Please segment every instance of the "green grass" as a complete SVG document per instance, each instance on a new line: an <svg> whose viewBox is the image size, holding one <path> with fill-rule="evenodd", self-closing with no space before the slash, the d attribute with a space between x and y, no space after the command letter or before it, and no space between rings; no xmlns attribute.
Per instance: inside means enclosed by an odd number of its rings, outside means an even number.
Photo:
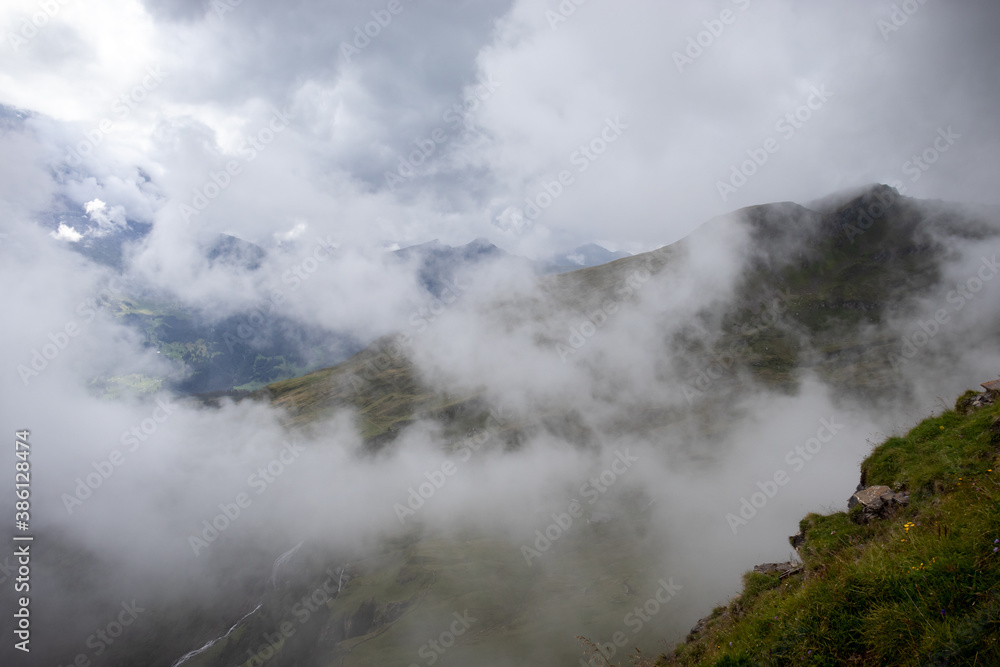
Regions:
<svg viewBox="0 0 1000 667"><path fill-rule="evenodd" d="M867 328L880 323L887 308L901 313L939 280L946 251L942 245L928 242L921 230L933 223L904 198L862 234L851 239L837 225L857 219L866 202L848 203L838 214L825 217L809 239L791 255L780 248L789 231L782 204L744 209L748 231L758 240L755 258L737 281L730 302L705 304L706 325L722 313L721 327L715 340L688 331L663 342L691 367L680 378L689 385L697 372L711 365L717 354L737 350L734 370L707 395L707 403L718 399L718 391L736 391L735 381L747 379L776 391L794 391L805 366L841 394L861 394L875 400L889 393L898 399L901 392L900 373L888 363L889 352L899 352L899 337L887 329L875 334ZM382 443L417 418L443 416L442 424L451 424L448 408L474 401L478 388L467 390L464 396L449 397L426 385L408 359L381 353L389 339L379 341L341 364L303 377L269 385L261 394L289 411L291 426L301 427L328 416L339 407L357 408L364 438ZM685 239L670 246L598 266L539 279L537 298L495 304L506 317L571 322L611 299L627 310L635 300L656 298L656 287L625 288L646 270L658 280L684 273L691 239ZM637 425L647 432L674 424L686 415L649 412L650 406L636 406L648 413ZM973 239L974 232L955 221L941 229L949 235ZM565 405L536 406L555 417L567 411ZM795 206L797 221L808 226L811 215ZM777 299L780 323L761 317L772 310ZM558 340L545 338L539 342L554 349Z"/></svg>
<svg viewBox="0 0 1000 667"><path fill-rule="evenodd" d="M1000 448L995 431L1000 420L1000 406L990 406L968 415L955 410L924 421L902 437L891 438L875 449L861 465L866 485L882 484L911 492L911 503L889 519L858 523L859 509L827 515L810 514L800 523L807 540L798 548L804 563L803 573L780 580L774 576L747 573L743 593L715 611L703 632L676 647L673 655L660 657L660 665L890 665L1000 665L1000 551L1000 482Z"/></svg>
<svg viewBox="0 0 1000 667"><path fill-rule="evenodd" d="M628 537L635 528L625 519L621 524L577 524L531 567L527 565L516 541L488 537L473 528L452 535L431 534L417 530L383 544L384 548L365 557L349 558L350 577L339 596L320 606L308 621L300 621L293 611L298 600L314 591L326 577L327 565L336 573L339 563L311 562L294 574L294 581L267 591L264 606L231 635L188 663L192 667L215 665L245 665L251 653L263 644L263 636L288 621L296 633L278 649L279 658L265 664L355 665L364 666L427 664L418 653L420 646L450 627L456 613L467 612L476 621L448 651L439 664L576 664L581 652L573 637L578 632L597 633L620 626L623 618L648 591L656 588L657 573L647 572ZM367 603L383 610L388 605L401 605L402 613L393 620L348 638L335 636L343 621ZM543 646L553 658L539 663L536 653ZM637 590L630 595L622 591L625 580ZM565 600L573 599L568 611Z"/></svg>
<svg viewBox="0 0 1000 667"><path fill-rule="evenodd" d="M160 378L151 377L139 374L127 374L129 375L114 376L106 378L97 378L91 381L90 386L105 398L117 400L127 397L144 396L152 395L162 390L164 381Z"/></svg>

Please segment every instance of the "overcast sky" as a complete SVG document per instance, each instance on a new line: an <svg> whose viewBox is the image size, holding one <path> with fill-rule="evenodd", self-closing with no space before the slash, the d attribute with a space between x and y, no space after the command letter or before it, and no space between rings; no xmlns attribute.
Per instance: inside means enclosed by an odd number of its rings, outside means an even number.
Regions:
<svg viewBox="0 0 1000 667"><path fill-rule="evenodd" d="M340 2L237 0L5 0L0 6L0 102L33 114L25 124L9 123L3 135L2 195L11 212L30 219L62 197L79 208L96 198L127 219L155 224L146 253L174 252L193 231L225 231L262 243L295 236L329 234L339 243L411 245L437 238L456 245L483 236L511 251L532 256L588 240L635 252L674 241L708 218L742 206L780 200L808 201L834 191L872 182L899 182L911 196L1000 203L996 182L1000 127L997 121L1000 6L994 1L942 2L727 0L692 2L541 0L357 0ZM935 162L924 169L906 162L926 152ZM734 164L752 175L733 177Z"/></svg>

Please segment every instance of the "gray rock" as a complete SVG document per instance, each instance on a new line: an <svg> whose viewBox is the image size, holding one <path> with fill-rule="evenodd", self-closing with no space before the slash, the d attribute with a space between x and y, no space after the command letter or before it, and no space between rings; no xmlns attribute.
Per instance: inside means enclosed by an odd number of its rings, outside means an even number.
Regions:
<svg viewBox="0 0 1000 667"><path fill-rule="evenodd" d="M854 493L848 501L848 509L852 509L860 504L863 508L858 518L859 522L866 523L876 518L883 519L893 515L899 507L907 505L910 497L904 492L895 493L888 486L878 485L865 488Z"/></svg>
<svg viewBox="0 0 1000 667"><path fill-rule="evenodd" d="M882 503L881 496L886 493L893 493L888 486L880 485L860 489L851 496L848 501L848 509L852 509L859 503L866 507L870 507L874 505L880 507Z"/></svg>
<svg viewBox="0 0 1000 667"><path fill-rule="evenodd" d="M805 536L804 531L800 530L794 535L789 537L789 541L791 545L795 550L801 554L798 550L805 541Z"/></svg>
<svg viewBox="0 0 1000 667"><path fill-rule="evenodd" d="M778 575L781 579L801 569L802 565L789 561L781 563L766 563L755 566L753 570L756 573L774 575Z"/></svg>

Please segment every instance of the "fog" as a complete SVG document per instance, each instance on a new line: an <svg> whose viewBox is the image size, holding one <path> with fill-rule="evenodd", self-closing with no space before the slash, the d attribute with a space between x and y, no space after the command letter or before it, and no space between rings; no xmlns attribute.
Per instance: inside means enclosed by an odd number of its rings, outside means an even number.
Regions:
<svg viewBox="0 0 1000 667"><path fill-rule="evenodd" d="M1000 376L997 189L995 3L919 4L901 23L891 2L800 7L790 2L625 3L492 2L466 6L408 3L362 47L355 31L388 6L374 1L336 9L303 0L280 8L251 3L135 2L59 6L29 38L34 2L11 3L0 11L6 42L0 61L0 304L8 317L0 347L0 420L7 432L30 429L32 653L0 648L11 664L70 664L80 653L97 665L139 655L166 666L232 629L241 651L206 664L245 664L248 647L289 618L318 661L353 664L336 650L335 622L302 622L293 594L337 581L331 619L368 602L403 604L385 626L393 654L423 664L427 643L449 627L464 629L448 659L474 664L568 664L581 633L605 644L618 631L655 656L739 590L741 575L756 564L796 558L788 540L806 513L844 510L871 447L952 404L963 391ZM349 401L322 403L308 416L263 394L212 399L170 392L185 371L115 310L122 295L156 311L193 313L202 325L245 340L233 317L262 337L274 321L301 340L302 359L341 359L378 340L391 352L380 357L414 382L375 391L381 402L420 396L414 418L384 427ZM923 223L900 255L887 247L886 266L931 249L942 259L937 275L910 275L876 319L860 318L850 336L859 366L841 370L829 339L813 340L780 285L747 277L772 277L813 257L825 214L875 184L886 183L908 198L892 214ZM401 260L390 251L438 239L456 247L484 237L504 252L457 267L444 294L428 290L419 256ZM531 262L587 242L638 254L612 265L558 276L536 274ZM728 347L745 324L798 346L795 366L775 371L750 347ZM144 609L106 653L91 638L130 605ZM0 554L4 609L15 609L13 556ZM244 255L212 256L222 233L244 241ZM688 47L724 13L733 19L701 50ZM363 396L373 382L360 371L339 382ZM658 610L640 623L630 611L652 597ZM413 579L420 583L420 598L394 599ZM775 202L765 218L742 207ZM860 287L844 276L844 302Z"/></svg>
<svg viewBox="0 0 1000 667"><path fill-rule="evenodd" d="M373 254L338 252L283 305L323 326L334 316L320 305L345 272L375 276L390 297L373 310L349 302L348 290L333 292L340 324L352 320L360 330L409 333L405 351L421 384L449 396L477 396L490 416L483 428L457 437L432 417L419 418L376 452L364 444L357 414L343 405L304 429L288 428L289 415L261 400L223 401L217 407L170 394L110 400L88 386L95 375L162 372L165 364L136 334L88 301L111 277L26 224L15 229L12 259L1 267L5 284L25 286L7 296L12 312L32 312L33 327L13 327L5 354L11 367L31 367L31 355L51 342L59 352L37 373L4 377L5 404L19 428L31 428L33 523L45 541L34 545L79 557L71 566L41 559L32 575L45 655L68 661L94 630L93 616L133 598L150 611L144 620L168 626L183 608L229 609L183 637L194 644L215 637L257 604L276 557L301 544L284 567L301 576L321 563L366 562L400 539L495 540L526 576L574 577L597 589L608 576L584 538L591 522L610 515L615 544L629 562L621 583L645 600L662 577L678 587L668 610L636 634L635 643L653 653L681 637L697 618L735 594L741 574L755 563L792 558L788 539L805 513L841 510L858 480L858 465L873 444L952 402L959 392L984 380L998 353L987 335L999 312L988 282L959 309L951 286L975 275L996 241L954 242L940 286L887 325L903 341L944 307L954 316L920 355L902 365L907 390L874 406L836 392L807 368L798 371L794 391L763 385L744 371L716 372L727 358L693 358L679 342L693 325L707 341L722 336L719 314L734 303L738 281L757 255L739 213L706 223L686 243L623 264L606 283L581 291L569 276L537 277L520 261L500 259L458 280L464 291L428 323L414 328L408 310L419 298L414 268ZM582 585L549 594L538 613L548 627L525 650L536 660L558 659L576 629L590 623L572 594ZM416 651L435 621L417 615L408 623ZM247 278L239 267L222 267L220 286ZM265 277L289 257L278 256L263 269ZM760 321L781 302L764 299ZM45 632L51 622L64 628L58 637ZM198 645L178 646L171 662ZM62 269L79 271L71 282L59 276ZM72 322L78 334L62 336Z"/></svg>

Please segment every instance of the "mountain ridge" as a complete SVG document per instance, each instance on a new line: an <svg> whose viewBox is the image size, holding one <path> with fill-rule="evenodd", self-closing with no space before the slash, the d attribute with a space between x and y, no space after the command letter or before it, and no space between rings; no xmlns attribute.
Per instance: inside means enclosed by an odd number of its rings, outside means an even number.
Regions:
<svg viewBox="0 0 1000 667"><path fill-rule="evenodd" d="M684 255L692 241L734 217L747 226L754 241L746 275L737 287L737 296L723 318L723 333L709 348L693 334L683 343L696 367L718 349L741 349L742 365L766 385L793 387L791 370L807 359L823 376L846 378L844 389L860 390L874 396L893 383L887 348L896 343L892 336L873 339L870 346L886 353L859 355L853 340L886 318L913 307L911 301L940 281L940 266L948 253L930 231L961 239L979 240L998 236L1000 229L996 222L981 220L968 222L946 207L953 217L922 214L919 201L907 199L888 186L876 186L824 216L793 203L748 207L702 224L688 238L652 252L623 258L607 264L540 278L541 290L555 301L554 312L581 312L609 297L628 275L646 267L654 276ZM294 424L308 422L300 408L312 415L329 401L357 407L372 420L373 435L383 435L390 424L400 425L411 420L413 401L429 400L429 393L420 391L408 362L388 337L337 366L268 387L257 395L287 409ZM787 294L780 309L784 328L771 328L749 337L739 334L777 294ZM389 407L374 397L371 380L382 389L393 385L389 377L416 392ZM805 355L800 340L805 335L822 356ZM305 385L322 392L316 398L301 394ZM385 358L386 368L373 367L375 358ZM797 228L789 225L798 220L805 224ZM395 350L386 358L385 346ZM362 388L359 395L351 387Z"/></svg>
<svg viewBox="0 0 1000 667"><path fill-rule="evenodd" d="M885 440L861 463L858 490L900 491L904 502L889 505L853 496L843 511L823 515L809 514L801 520L798 534L789 538L798 555L795 562L759 565L745 574L742 592L698 622L683 640L654 664L730 666L764 664L945 664L995 665L1000 651L1000 553L1000 519L994 509L1000 501L1000 435L1000 406L995 404L996 393L970 390L958 398L954 408L926 419L904 435Z"/></svg>

